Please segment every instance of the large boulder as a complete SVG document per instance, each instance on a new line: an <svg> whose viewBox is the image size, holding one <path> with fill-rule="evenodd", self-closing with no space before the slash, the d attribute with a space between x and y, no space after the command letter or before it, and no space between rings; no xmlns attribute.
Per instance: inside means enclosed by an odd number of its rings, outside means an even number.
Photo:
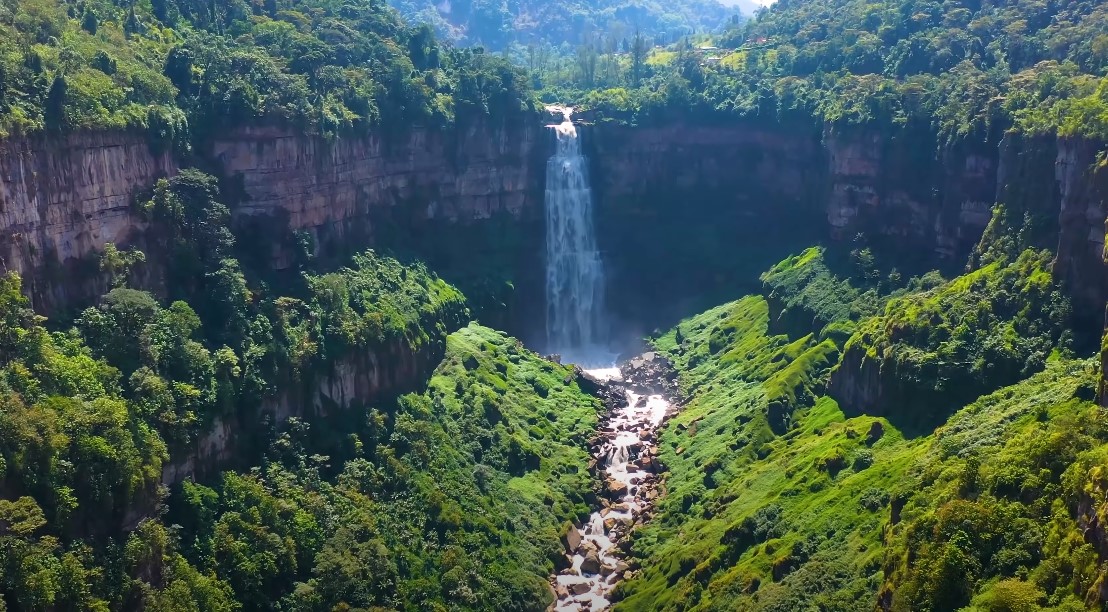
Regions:
<svg viewBox="0 0 1108 612"><path fill-rule="evenodd" d="M566 552L566 553L571 555L575 553L581 545L582 539L582 535L576 526L568 522L561 539Z"/></svg>
<svg viewBox="0 0 1108 612"><path fill-rule="evenodd" d="M585 574L598 574L601 570L601 564L598 552L590 549L585 556L581 565L581 571Z"/></svg>

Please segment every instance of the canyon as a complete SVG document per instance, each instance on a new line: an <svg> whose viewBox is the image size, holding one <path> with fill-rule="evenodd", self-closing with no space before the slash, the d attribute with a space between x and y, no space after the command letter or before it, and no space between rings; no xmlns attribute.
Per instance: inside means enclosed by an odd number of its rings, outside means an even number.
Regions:
<svg viewBox="0 0 1108 612"><path fill-rule="evenodd" d="M753 290L749 280L795 245L826 237L846 241L861 233L872 243L893 242L908 268L960 267L990 222L993 201L1035 224L1037 246L1055 249L1054 273L1074 300L1074 308L1090 335L1098 336L1108 292L1108 271L1103 260L1108 174L1097 160L1098 143L1083 140L1006 136L995 146L958 147L935 154L907 136L891 137L869 129L760 124L639 126L587 122L580 129L593 183L598 244L609 271L609 306L621 336L632 337L689 312L691 301L719 290L727 298ZM448 280L463 256L508 262L514 294L481 315L539 347L547 345L542 328L541 243L545 165L555 142L542 117L523 114L497 122L483 121L442 130L423 129L334 140L305 136L274 127L245 127L212 141L197 161L221 177L240 238L267 249L260 256L279 269L290 265L289 236L298 231L311 235L319 256L337 259L364 247L396 248L424 258ZM41 312L73 312L109 286L97 271L96 255L106 242L143 248L146 224L140 202L156 180L179 171L185 160L128 133L79 133L62 138L10 139L0 145L0 264L23 275L33 306ZM418 355L369 355L356 364L339 364L331 377L276 400L263 410L281 418L319 411L322 405L348 405L414 389L441 355L441 343ZM183 458L166 468L165 482L175 482L204 466L223 463L242 424L220 422ZM860 397L879 391L864 384L854 392ZM733 257L735 245L751 257Z"/></svg>
<svg viewBox="0 0 1108 612"><path fill-rule="evenodd" d="M797 236L798 243L827 236L848 242L861 233L872 243L891 242L917 268L961 266L989 222L993 201L1028 213L1042 229L1044 247L1057 249L1056 275L1068 286L1080 311L1098 321L1108 287L1103 260L1105 174L1096 163L1097 143L1082 140L1007 136L994 145L962 146L936 153L929 141L870 129L759 124L636 126L602 123L582 128L596 200L597 238L610 273L612 310L636 319L634 305L662 286L676 308L699 290L741 280L721 253L722 247L811 232L802 221L815 221L817 235ZM318 254L336 258L365 247L406 249L434 264L448 264L463 252L513 260L518 303L534 302L542 281L532 277L541 251L544 168L554 142L541 117L523 114L500 121L327 140L273 127L245 127L214 140L194 160L222 178L239 232L268 246L268 260L278 269L289 265L288 236L296 231L311 234ZM106 286L95 274L95 256L106 242L142 247L145 224L138 204L157 179L176 173L185 161L128 133L78 133L66 137L9 139L0 146L0 266L22 274L36 310L55 312L83 305ZM490 240L473 244L493 228L518 234L519 241ZM542 330L512 329L531 340ZM702 261L692 274L684 262Z"/></svg>

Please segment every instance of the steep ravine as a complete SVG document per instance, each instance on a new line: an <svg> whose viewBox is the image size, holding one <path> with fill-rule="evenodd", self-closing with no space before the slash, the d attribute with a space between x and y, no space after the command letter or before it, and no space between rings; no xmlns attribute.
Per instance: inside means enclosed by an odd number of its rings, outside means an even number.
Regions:
<svg viewBox="0 0 1108 612"><path fill-rule="evenodd" d="M687 302L712 291L745 293L740 278L754 278L794 242L812 244L807 231L851 240L858 233L894 241L926 265L943 260L961 262L988 223L990 203L1000 201L1035 220L1045 246L1056 247L1055 276L1062 280L1089 328L1101 325L1108 288L1108 269L1104 264L1105 174L1095 158L1102 145L1077 139L1007 137L999 146L952 150L939 157L914 151L909 138L890 139L860 127L846 130L745 123L710 128L678 125L629 127L606 123L588 127L584 145L590 159L596 201L598 242L609 269L611 308L633 337L690 309ZM553 142L542 118L524 115L499 122L478 122L448 130L420 129L330 141L270 127L243 128L218 140L199 158L224 177L242 242L264 246L262 259L277 267L287 265L290 232L309 232L321 255L335 258L367 246L393 247L424 259L450 281L472 261L497 263L515 291L498 307L511 312L494 323L540 346L533 325L542 288L539 270L544 166ZM0 147L0 268L19 272L39 312L74 312L108 287L96 269L95 254L108 241L143 248L145 224L134 202L160 177L176 173L183 163L136 133L102 133L6 140ZM195 456L219 456L229 444L220 421L200 440ZM405 367L390 379L389 392L415 388L428 367ZM376 380L380 370L355 367L342 375L340 387L363 388L356 380ZM411 355L379 356L397 365L417 361ZM303 392L307 397L331 397L313 387ZM652 304L650 313L635 304Z"/></svg>

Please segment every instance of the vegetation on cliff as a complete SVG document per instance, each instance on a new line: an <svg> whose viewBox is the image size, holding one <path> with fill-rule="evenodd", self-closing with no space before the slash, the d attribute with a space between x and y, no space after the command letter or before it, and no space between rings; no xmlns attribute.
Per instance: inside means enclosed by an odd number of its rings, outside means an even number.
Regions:
<svg viewBox="0 0 1108 612"><path fill-rule="evenodd" d="M1090 508L1098 483L1093 469L1108 440L1099 409L1091 401L1097 374L1093 363L1051 353L1064 306L1049 307L1053 287L1041 256L1028 251L1012 262L993 264L950 281L915 278L893 293L877 292L861 301L849 275L838 276L829 271L822 250L812 249L779 263L763 277L772 301L754 295L692 317L655 341L675 361L690 402L667 426L660 445L668 492L655 519L637 534L633 551L643 569L621 588L619 609L871 610L876 604L891 610L1072 610L1099 603L1102 574L1096 550L1101 545L1082 536L1095 511ZM861 371L849 358L868 330L883 330L890 345L876 350L877 358L892 359L906 350L925 362L942 363L951 350L982 352L999 340L1019 354L1021 372L993 371L989 358L964 366L981 384L934 385L924 406L958 406L938 429L904 435L898 422L915 423L921 404L909 402L919 390L894 401L884 397L878 413L850 399L841 405L826 395L832 369ZM894 321L920 321L935 334L920 345ZM773 334L771 323L785 308L807 314L788 317L790 336ZM979 333L958 303L969 305L988 333ZM943 379L920 374L893 378L898 384ZM974 400L986 384L1007 386ZM809 323L808 333L797 337L799 321Z"/></svg>
<svg viewBox="0 0 1108 612"><path fill-rule="evenodd" d="M391 0L409 21L429 23L449 39L470 45L481 45L493 50L500 50L512 45L527 45L531 53L544 53L548 56L558 55L566 47L580 45L604 50L604 37L614 49L626 45L636 31L665 40L675 40L696 32L717 29L738 10L728 9L715 0L682 0L667 2L653 0L631 3L619 0L576 0L561 2L547 2L530 0L508 3L478 0L445 4L422 0Z"/></svg>
<svg viewBox="0 0 1108 612"><path fill-rule="evenodd" d="M443 547L455 530L460 544L512 550L468 561L463 579L486 600L485 587L526 601L542 601L557 525L582 511L584 449L576 442L595 424L595 402L578 391L566 369L545 363L494 332L474 328L452 339L450 352L428 394L392 402L387 395L419 383L421 359L429 370L447 351L447 334L463 325L469 316L462 294L418 264L405 264L369 251L354 257L350 266L329 273L304 264L297 279L275 282L234 258L237 246L214 179L192 170L158 183L148 204L151 256L107 247L100 266L115 286L65 330L51 332L29 308L16 275L3 277L0 391L0 540L0 601L15 609L270 609L296 585L317 576L322 592L296 604L299 609L328 609L343 602L394 602L417 607L447 596L440 586L403 586L422 577L382 549L381 542L398 550L437 534ZM190 483L173 496L171 522L160 521L168 483L195 469L202 475L220 462L259 467L249 474L227 474L217 490ZM307 437L304 421L274 422L274 416L334 412L339 401L349 403L348 424ZM356 501L358 495L389 506L399 522L386 529ZM336 531L365 545L349 557L328 553L327 538ZM135 278L164 277L168 301L128 286ZM324 396L320 384L357 385L368 379L359 397ZM302 492L303 507L288 511L281 487ZM339 468L348 460L361 462L341 474L366 481L339 488ZM448 434L435 432L445 406L455 412ZM530 522L523 540L505 517ZM554 504L541 518L524 510L541 506L535 499ZM543 401L578 407L555 415ZM316 451L334 448L335 468ZM338 487L318 494L324 474ZM410 523L421 511L438 507L440 512ZM366 403L374 392L382 403L375 412ZM434 478L423 462L439 457ZM493 559L512 558L512 570L493 563ZM478 507L491 522L475 521Z"/></svg>
<svg viewBox="0 0 1108 612"><path fill-rule="evenodd" d="M332 610L335 606L440 609L448 602L483 609L535 609L550 597L544 581L560 551L559 525L587 514L584 496L591 490L584 441L596 426L598 402L578 389L571 369L541 359L501 333L472 325L449 337L445 357L425 391L374 407L356 407L312 437L307 422L293 418L269 443L259 466L246 473L227 472L212 488L187 481L173 494L165 520L157 518L163 465L208 409L248 410L230 394L247 373L227 346L213 352L191 338L200 324L183 301L163 309L146 293L118 288L106 297L103 312L119 325L118 364L133 356L141 364L129 378L90 351L76 332L50 334L27 308L16 277L8 276L4 285L2 313L6 324L0 446L4 500L0 502L0 601L13 608L226 610L245 609ZM189 327L178 336L164 332L175 325ZM330 457L312 449L332 448Z"/></svg>
<svg viewBox="0 0 1108 612"><path fill-rule="evenodd" d="M330 610L338 608L417 610L475 609L490 610L540 610L550 598L546 580L561 552L559 525L588 515L584 496L592 491L584 442L596 426L599 402L578 389L572 369L543 360L503 334L474 324L449 336L446 355L424 393L403 396L395 403L344 417L345 427L333 428L336 455L311 454L306 422L296 421L271 445L264 464L247 474L226 473L215 488L186 483L170 504L169 519L182 525L179 536L187 555L206 574L224 579L242 609Z"/></svg>

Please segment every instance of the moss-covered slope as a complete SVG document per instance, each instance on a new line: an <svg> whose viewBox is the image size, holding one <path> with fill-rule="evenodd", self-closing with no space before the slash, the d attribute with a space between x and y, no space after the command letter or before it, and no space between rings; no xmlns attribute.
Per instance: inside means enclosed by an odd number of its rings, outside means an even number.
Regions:
<svg viewBox="0 0 1108 612"><path fill-rule="evenodd" d="M1048 355L1054 345L1057 310L1046 306L1053 289L1043 270L1045 259L1033 253L944 282L933 277L908 281L886 308L858 308L860 292L820 264L822 253L813 250L781 263L763 278L777 308L755 295L690 318L655 342L679 367L689 404L667 426L660 445L668 492L654 521L639 532L633 549L643 569L622 587L618 609L791 610L953 610L1078 609L1101 602L1098 542L1079 534L1098 517L1096 503L1105 436L1101 412L1091 402L1096 375L1093 362ZM966 309L989 330L1011 329L1020 346L1042 338L1041 360L996 391L962 405L936 429L906 437L896 426L907 407L889 403L880 416L844 410L823 392L830 367L851 368L838 354L845 337L835 328L887 329L890 315L920 304L934 304L927 319L939 335L955 327L971 351L980 351L993 335L967 327ZM798 339L772 334L769 326L782 304L821 327ZM963 390L956 388L936 397L955 404ZM894 333L884 355L905 340ZM890 296L878 290L870 296L878 305ZM940 341L915 350L942 351ZM820 288L839 288L825 296Z"/></svg>

